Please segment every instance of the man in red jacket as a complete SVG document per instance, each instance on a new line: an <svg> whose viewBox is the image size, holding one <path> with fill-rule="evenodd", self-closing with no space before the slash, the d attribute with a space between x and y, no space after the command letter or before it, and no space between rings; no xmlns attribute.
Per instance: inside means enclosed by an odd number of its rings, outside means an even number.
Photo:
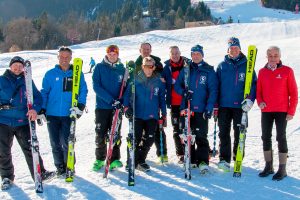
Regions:
<svg viewBox="0 0 300 200"><path fill-rule="evenodd" d="M275 46L270 46L267 51L267 55L268 63L259 72L257 84L257 92L256 96L258 105L262 112L261 120L264 157L266 162L264 170L258 174L261 177L266 177L269 175L274 173L273 167L272 144L271 135L272 137L272 128L275 119L276 128L277 132L276 139L278 143L279 159L279 169L272 179L275 180L281 180L287 176L286 169L286 163L288 150L286 136L286 131L287 121L293 119L298 101L298 91L297 86L292 68L283 65L280 59L281 55L280 49Z"/></svg>

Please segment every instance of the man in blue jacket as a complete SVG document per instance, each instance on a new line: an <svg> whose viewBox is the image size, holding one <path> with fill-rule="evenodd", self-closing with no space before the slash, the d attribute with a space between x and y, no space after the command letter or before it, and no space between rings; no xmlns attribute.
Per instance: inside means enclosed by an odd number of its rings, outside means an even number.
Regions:
<svg viewBox="0 0 300 200"><path fill-rule="evenodd" d="M98 63L95 68L93 75L93 88L96 94L96 108L95 112L96 118L95 120L96 126L95 130L96 134L95 143L96 141L96 151L95 149L96 161L94 162L93 169L94 171L98 171L104 166L107 152L107 146L108 132L111 127L114 110L122 108L122 99L119 99L120 90L124 76L125 70L124 66L119 58L119 50L118 46L114 45L109 45L106 49L106 55L101 63ZM122 167L123 165L120 159L120 149L121 141L114 144L111 160L110 169ZM118 129L120 135L121 123Z"/></svg>
<svg viewBox="0 0 300 200"><path fill-rule="evenodd" d="M155 62L153 58L149 56L144 58L142 62L142 70L138 72L135 78L135 111L134 115L135 125L135 146L136 144L135 153L135 162L137 169L148 172L150 170L150 166L145 162L147 155L150 149L154 142L154 137L157 126L160 110L165 121L166 117L165 91L165 87L160 78L154 74L155 66ZM131 87L127 87L126 94L124 99L125 113L126 118L133 118L133 112L132 105L130 101L131 93Z"/></svg>
<svg viewBox="0 0 300 200"><path fill-rule="evenodd" d="M212 66L203 61L204 54L203 51L203 47L199 45L195 45L195 46L191 48L191 53L192 61L188 66L190 71L189 78L189 85L188 90L185 86L184 81L185 69L182 69L177 80L175 84L175 91L185 97L181 106L181 115L185 115L184 114L187 107L187 100L190 100L191 104L190 108L193 115L191 118L191 126L192 132L195 136L196 150L196 157L195 159L198 164L201 174L208 172L209 156L209 143L207 138L208 128L208 119L211 118L214 105L217 99L218 88L218 84L216 74Z"/></svg>
<svg viewBox="0 0 300 200"><path fill-rule="evenodd" d="M0 173L2 180L1 189L4 190L9 188L14 180L14 167L12 161L11 148L13 144L14 135L15 136L25 156L27 164L33 179L34 177L33 161L30 141L31 139L30 135L29 120L33 121L37 119L37 112L41 110L42 98L34 83L33 84L33 108L28 111L27 105L25 80L23 70L24 72L24 59L18 56L14 56L9 63L10 69L6 70L2 76L0 76ZM42 158L39 156L42 175L42 179L45 180L54 174L45 170Z"/></svg>
<svg viewBox="0 0 300 200"><path fill-rule="evenodd" d="M230 37L228 41L228 55L225 56L224 60L218 66L217 71L217 75L219 83L219 90L218 103L219 109L218 113L218 118L220 145L220 152L219 157L220 161L218 165L219 168L226 172L230 171L231 151L231 136L230 138L231 122L233 121L234 136L233 151L233 160L235 160L235 157L239 140L239 133L240 133L238 125L241 121L243 110L248 112L251 108L255 99L256 87L256 75L254 71L250 96L244 101L244 93L246 72L247 60L246 56L241 52L241 49L239 39L234 37Z"/></svg>
<svg viewBox="0 0 300 200"><path fill-rule="evenodd" d="M54 162L57 169L57 176L64 175L66 171L67 156L68 148L68 138L70 133L71 117L70 119L71 110L75 112L78 118L82 115L86 104L86 99L88 91L83 73L81 73L80 82L78 102L77 107L72 107L73 68L70 62L72 58L72 50L68 47L62 46L58 52L58 57L59 63L54 68L47 71L43 79L41 94L43 98L43 103L40 115L46 115L48 123L47 124Z"/></svg>

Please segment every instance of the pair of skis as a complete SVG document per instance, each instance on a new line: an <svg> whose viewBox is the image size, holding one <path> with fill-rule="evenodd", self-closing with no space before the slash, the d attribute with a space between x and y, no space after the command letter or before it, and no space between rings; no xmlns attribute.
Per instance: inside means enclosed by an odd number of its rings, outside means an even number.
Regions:
<svg viewBox="0 0 300 200"><path fill-rule="evenodd" d="M74 164L75 166L75 152L74 148L76 137L75 139L76 123L76 114L71 113L70 118L71 116L70 135L69 133L68 144L67 164L66 169L66 176L65 181L68 182L73 182L75 170ZM72 106L70 107L77 107L78 101L80 84L80 80L82 69L83 62L82 59L78 58L74 58L73 63L73 80L72 85L73 83L72 92Z"/></svg>
<svg viewBox="0 0 300 200"><path fill-rule="evenodd" d="M190 121L191 117L190 100L186 99L187 107L186 112L184 118L184 127L183 132L180 136L181 139L184 144L184 168L185 178L189 180L191 179L191 147L195 141L195 137L191 132ZM184 69L183 67L184 73L184 82L185 90L188 91L189 89L190 69L189 65L185 60Z"/></svg>
<svg viewBox="0 0 300 200"><path fill-rule="evenodd" d="M241 177L242 169L242 160L243 162L245 143L248 124L248 119L247 112L243 112L241 122L239 127L240 131L239 138L239 142L236 155L236 159L234 165L234 170L233 177ZM247 66L246 71L246 76L244 92L244 99L245 99L250 95L252 84L253 75L254 71L257 52L257 50L256 46L252 45L251 44L248 48Z"/></svg>
<svg viewBox="0 0 300 200"><path fill-rule="evenodd" d="M134 61L128 61L130 62L126 63L126 67L129 71L130 75L132 76L131 93L131 102L133 113L133 115L131 119L129 119L129 131L127 139L128 157L128 186L134 186L135 184L135 131L134 133L135 122L134 118L135 114L135 75L134 77L135 69L135 65Z"/></svg>
<svg viewBox="0 0 300 200"><path fill-rule="evenodd" d="M34 180L35 184L35 189L36 193L43 193L42 175L39 157L39 143L37 138L36 129L36 122L29 119L30 132L32 157L33 157ZM30 61L26 60L24 64L24 68L25 84L26 88L27 106L28 110L34 109L33 108L33 97L32 76L32 70Z"/></svg>
<svg viewBox="0 0 300 200"><path fill-rule="evenodd" d="M109 136L109 143L107 151L107 153L105 161L103 178L107 178L108 173L110 168L111 159L114 146L119 140L120 138L119 128L121 121L122 114L122 110L120 109L116 109L114 114L113 116L112 123ZM118 98L121 99L123 95L129 75L129 73L128 69L125 69L125 72L123 76L123 79L119 94Z"/></svg>

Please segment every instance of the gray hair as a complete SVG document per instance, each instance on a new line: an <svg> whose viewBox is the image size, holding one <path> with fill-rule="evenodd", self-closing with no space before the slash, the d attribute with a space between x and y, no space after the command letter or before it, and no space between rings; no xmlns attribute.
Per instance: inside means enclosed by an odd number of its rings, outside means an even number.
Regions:
<svg viewBox="0 0 300 200"><path fill-rule="evenodd" d="M176 46L170 46L169 48L171 54L171 52L174 48L175 49L177 49L180 53L179 47L175 45Z"/></svg>
<svg viewBox="0 0 300 200"><path fill-rule="evenodd" d="M277 46L270 46L267 50L267 54L272 50L274 50L278 52L280 57L281 57L281 51L279 47Z"/></svg>

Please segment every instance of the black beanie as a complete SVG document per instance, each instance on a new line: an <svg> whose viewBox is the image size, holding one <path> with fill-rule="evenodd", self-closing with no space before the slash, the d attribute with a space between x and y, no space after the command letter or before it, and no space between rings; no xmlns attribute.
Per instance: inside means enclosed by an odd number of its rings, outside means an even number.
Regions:
<svg viewBox="0 0 300 200"><path fill-rule="evenodd" d="M23 58L18 56L16 56L12 58L9 64L10 67L13 63L14 63L18 62L23 64L24 66L24 62L25 62Z"/></svg>

